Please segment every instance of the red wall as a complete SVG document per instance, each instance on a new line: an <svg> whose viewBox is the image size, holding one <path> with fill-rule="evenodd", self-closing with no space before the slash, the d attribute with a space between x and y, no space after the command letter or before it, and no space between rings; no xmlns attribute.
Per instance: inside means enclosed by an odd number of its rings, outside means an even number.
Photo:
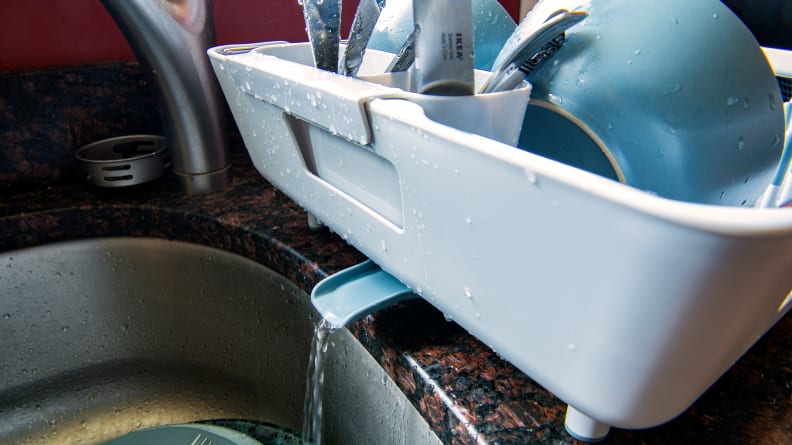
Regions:
<svg viewBox="0 0 792 445"><path fill-rule="evenodd" d="M35 69L122 60L133 60L134 56L111 18L101 5L100 0L0 0L0 72ZM302 41L306 40L301 10L296 0L214 0L217 44L254 42L273 40ZM348 29L356 7L356 1L344 0L344 30ZM517 17L520 0L500 0L512 17Z"/></svg>

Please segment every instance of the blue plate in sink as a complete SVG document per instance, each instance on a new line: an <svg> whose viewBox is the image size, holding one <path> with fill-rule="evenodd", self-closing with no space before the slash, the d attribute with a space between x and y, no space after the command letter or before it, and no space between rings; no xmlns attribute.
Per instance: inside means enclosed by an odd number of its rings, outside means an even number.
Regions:
<svg viewBox="0 0 792 445"><path fill-rule="evenodd" d="M136 431L108 441L103 445L189 445L193 444L212 445L302 445L302 442L296 434L287 429L277 426L258 422L243 420L211 420L195 423L168 425Z"/></svg>

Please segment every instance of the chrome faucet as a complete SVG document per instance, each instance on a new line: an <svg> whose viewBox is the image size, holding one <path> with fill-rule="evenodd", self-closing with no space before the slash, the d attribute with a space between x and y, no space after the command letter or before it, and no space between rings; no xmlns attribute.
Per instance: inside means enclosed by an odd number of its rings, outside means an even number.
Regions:
<svg viewBox="0 0 792 445"><path fill-rule="evenodd" d="M142 68L161 96L163 105L162 116L164 130L169 141L172 167L189 194L207 193L223 189L228 181L229 160L227 135L225 127L225 106L206 52L207 48L214 44L214 26L212 0L102 0L103 5L113 18L133 50Z"/></svg>

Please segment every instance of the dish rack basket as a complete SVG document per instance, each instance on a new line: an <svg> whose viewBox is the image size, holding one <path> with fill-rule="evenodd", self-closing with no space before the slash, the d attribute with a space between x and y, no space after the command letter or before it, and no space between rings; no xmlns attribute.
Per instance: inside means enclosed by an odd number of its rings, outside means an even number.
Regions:
<svg viewBox="0 0 792 445"><path fill-rule="evenodd" d="M674 201L527 152L511 145L429 119L422 107L392 87L314 69L308 43L214 47L209 52L214 68L256 169L270 182L381 267L569 405L567 427L574 435L595 440L611 425L626 428L647 428L667 421L681 413L792 307L792 210L725 207ZM513 110L505 109L481 118L497 121L508 118ZM367 54L367 60L391 58Z"/></svg>

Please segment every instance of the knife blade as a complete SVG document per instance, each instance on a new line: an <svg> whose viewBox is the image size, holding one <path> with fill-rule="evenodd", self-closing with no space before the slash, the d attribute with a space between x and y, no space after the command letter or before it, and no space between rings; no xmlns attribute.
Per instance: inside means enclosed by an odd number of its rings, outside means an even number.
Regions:
<svg viewBox="0 0 792 445"><path fill-rule="evenodd" d="M391 61L387 68L386 67L385 72L403 72L408 70L413 65L415 58L415 47L416 33L414 30L407 38L398 52Z"/></svg>
<svg viewBox="0 0 792 445"><path fill-rule="evenodd" d="M419 93L441 95L472 95L474 91L474 61L472 0L425 0L413 2L414 25L416 34L414 65Z"/></svg>
<svg viewBox="0 0 792 445"><path fill-rule="evenodd" d="M315 66L320 69L334 72L338 70L340 35L341 13L341 0L299 0L302 4L307 33L312 47Z"/></svg>
<svg viewBox="0 0 792 445"><path fill-rule="evenodd" d="M353 22L346 48L339 65L339 74L350 76L355 76L361 66L367 45L381 12L385 5L386 0L360 0Z"/></svg>

